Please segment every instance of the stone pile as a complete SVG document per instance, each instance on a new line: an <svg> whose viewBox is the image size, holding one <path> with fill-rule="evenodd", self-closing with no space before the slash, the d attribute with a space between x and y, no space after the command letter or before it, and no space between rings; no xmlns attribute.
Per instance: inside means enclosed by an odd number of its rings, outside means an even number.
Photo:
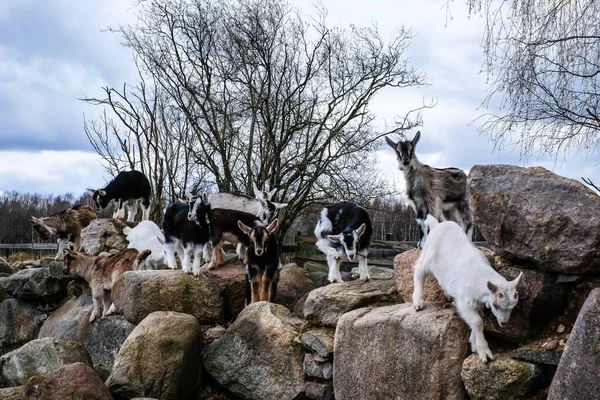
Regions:
<svg viewBox="0 0 600 400"><path fill-rule="evenodd" d="M600 353L597 347L600 342L600 236L588 234L598 228L600 198L577 182L561 178L541 168L521 168L510 166L475 166L470 173L470 187L475 207L475 219L491 248L479 248L493 267L509 280L524 272L519 302L507 327L501 328L486 309L484 330L496 360L484 364L469 351L469 330L432 277L425 286L425 309L415 313L412 303L412 266L420 254L416 248L396 255L393 268L371 266L371 280L363 283L349 267L343 274L345 282L326 285L328 267L318 260L286 265L280 271L277 304L262 302L245 306L245 266L232 258L223 266L194 277L179 270L133 271L121 275L112 292L118 314L88 323L93 304L86 283L68 281L62 277L62 264L46 259L9 265L0 259L0 398L11 400L36 399L176 399L180 400L285 399L520 399L524 398L585 399L600 398ZM120 220L97 219L83 233L84 250L89 253L115 253L126 245Z"/></svg>

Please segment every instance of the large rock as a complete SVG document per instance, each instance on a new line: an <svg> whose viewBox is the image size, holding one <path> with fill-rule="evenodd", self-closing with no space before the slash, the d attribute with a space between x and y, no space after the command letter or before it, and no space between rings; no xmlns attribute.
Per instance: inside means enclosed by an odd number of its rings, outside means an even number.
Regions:
<svg viewBox="0 0 600 400"><path fill-rule="evenodd" d="M179 270L153 270L148 271L129 271L122 274L113 287L112 293L115 306L131 323L137 324L154 311L172 311L194 315L202 323L212 324L221 322L223 318L223 298L222 291L216 280L207 277L203 274L197 277L190 274L186 274Z"/></svg>
<svg viewBox="0 0 600 400"><path fill-rule="evenodd" d="M532 337L551 319L562 314L566 306L566 293L563 286L556 283L556 276L532 270L520 269L500 257L496 257L496 267L499 273L508 280L513 280L523 271L523 278L518 289L519 297L519 302L513 311L507 326L501 328L498 324L496 319L491 312L487 312L484 321L484 327L485 331L505 340L516 342L521 342Z"/></svg>
<svg viewBox="0 0 600 400"><path fill-rule="evenodd" d="M579 182L559 176L541 167L524 168L508 165L476 165L469 172L470 189L475 209L475 222L486 239L499 255L529 263L542 270L571 274L594 273L600 272L600 235L593 235L600 224L600 196Z"/></svg>
<svg viewBox="0 0 600 400"><path fill-rule="evenodd" d="M5 400L25 400L25 395L24 386L19 386L21 387L1 388L0 389L0 399Z"/></svg>
<svg viewBox="0 0 600 400"><path fill-rule="evenodd" d="M394 259L394 270L396 282L396 287L399 294L403 301L412 303L412 296L414 288L414 282L413 267L420 255L421 249L412 249L399 254ZM448 301L443 291L433 276L429 276L425 279L424 290L424 300L429 303L436 303L443 304L448 302Z"/></svg>
<svg viewBox="0 0 600 400"><path fill-rule="evenodd" d="M463 361L466 357L469 331L467 326L453 310L429 306L420 312L415 312L412 304L401 304L370 309L364 308L345 313L337 325L335 340L334 373L335 398L339 400L354 399L426 399L463 400L465 392L460 377Z"/></svg>
<svg viewBox="0 0 600 400"><path fill-rule="evenodd" d="M126 248L128 244L125 233L123 235L123 230L127 225L123 222L117 219L95 219L90 222L90 224L81 231L82 247L82 251L89 255L97 255L102 252L106 252L115 254Z"/></svg>
<svg viewBox="0 0 600 400"><path fill-rule="evenodd" d="M69 399L94 400L114 400L102 381L92 369L87 365L83 363L74 363L62 367L45 375L40 375L32 377L27 383L25 387L25 398L28 400L65 400Z"/></svg>
<svg viewBox="0 0 600 400"><path fill-rule="evenodd" d="M93 368L100 376L103 380L107 379L111 372L116 358L121 347L127 338L136 327L129 322L122 316L111 316L109 317L100 319L91 324L88 330L84 345L91 359Z"/></svg>
<svg viewBox="0 0 600 400"><path fill-rule="evenodd" d="M119 352L111 373L106 382L107 386L115 398L127 400L133 397L154 397L163 400L185 400L195 393L200 383L200 354L202 343L202 334L197 320L191 315L173 312L154 312L146 317L133 331L125 341Z"/></svg>
<svg viewBox="0 0 600 400"><path fill-rule="evenodd" d="M558 366L548 394L548 400L600 399L600 287L591 291L580 311Z"/></svg>
<svg viewBox="0 0 600 400"><path fill-rule="evenodd" d="M275 302L285 306L292 311L297 302L301 297L315 288L316 286L305 274L305 270L292 263L284 266L279 273L279 280L277 288L277 292Z"/></svg>
<svg viewBox="0 0 600 400"><path fill-rule="evenodd" d="M2 374L10 386L15 386L24 385L28 379L36 375L47 373L57 369L61 366L77 362L90 363L89 358L85 350L81 344L73 342L67 342L53 338L43 338L30 341L18 349L8 353L0 358L0 365L2 365Z"/></svg>
<svg viewBox="0 0 600 400"><path fill-rule="evenodd" d="M221 289L223 294L224 308L224 320L234 320L245 306L246 296L245 292L246 288L246 278L245 265L239 260L227 263L220 267L205 272L206 276L213 278L217 282Z"/></svg>
<svg viewBox="0 0 600 400"><path fill-rule="evenodd" d="M345 313L349 311L385 300L391 297L387 292L394 284L393 279L379 281L372 278L369 282L361 280L331 284L324 287L318 288L310 292L304 304L304 317L309 321L318 325L335 327L340 317Z"/></svg>
<svg viewBox="0 0 600 400"><path fill-rule="evenodd" d="M209 345L204 355L204 365L207 371L220 385L236 395L246 399L277 400L295 399L304 392L303 366L304 354L301 345L293 341L303 328L304 322L292 316L291 312L283 306L267 302L259 302L250 305L244 309L222 338Z"/></svg>
<svg viewBox="0 0 600 400"><path fill-rule="evenodd" d="M496 360L486 363L482 363L477 354L473 354L464 361L461 375L467 392L472 400L502 399L503 400L519 400L532 393L543 382L542 377L542 368L536 364L512 359L507 355L496 355Z"/></svg>
<svg viewBox="0 0 600 400"><path fill-rule="evenodd" d="M89 318L93 308L93 302L91 296L87 295L82 295L74 299L69 300L51 314L42 326L39 332L38 338L52 337L66 341L70 341L83 343L89 327Z"/></svg>
<svg viewBox="0 0 600 400"><path fill-rule="evenodd" d="M33 268L21 270L7 277L0 278L0 283L3 289L13 297L28 301L54 301L59 300L65 297L66 293L67 282L62 279L62 271L48 267L42 268Z"/></svg>
<svg viewBox="0 0 600 400"><path fill-rule="evenodd" d="M3 354L31 340L36 338L39 330L38 317L37 319L38 312L35 306L17 299L9 298L0 303L0 354Z"/></svg>

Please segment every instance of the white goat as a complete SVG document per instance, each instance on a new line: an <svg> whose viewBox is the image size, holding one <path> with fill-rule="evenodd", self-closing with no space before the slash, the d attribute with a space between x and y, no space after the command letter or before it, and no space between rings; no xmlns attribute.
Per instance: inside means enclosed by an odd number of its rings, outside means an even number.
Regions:
<svg viewBox="0 0 600 400"><path fill-rule="evenodd" d="M494 358L483 333L483 321L480 314L483 305L491 309L501 327L506 326L512 311L518 302L517 288L523 276L522 271L514 281L508 281L492 268L484 255L474 246L461 227L452 221L439 222L430 214L425 220L425 224L430 230L429 236L414 267L414 281L413 304L416 311L423 309L423 285L426 276L433 275L447 295L452 297L459 314L472 330L469 339L472 351L477 353L483 362Z"/></svg>
<svg viewBox="0 0 600 400"><path fill-rule="evenodd" d="M167 263L166 254L164 248L165 238L160 228L153 222L149 220L143 220L135 228L125 227L123 231L128 242L128 248L134 248L141 252L144 250L148 249L152 252L146 260L146 269L151 270L162 269L166 267Z"/></svg>

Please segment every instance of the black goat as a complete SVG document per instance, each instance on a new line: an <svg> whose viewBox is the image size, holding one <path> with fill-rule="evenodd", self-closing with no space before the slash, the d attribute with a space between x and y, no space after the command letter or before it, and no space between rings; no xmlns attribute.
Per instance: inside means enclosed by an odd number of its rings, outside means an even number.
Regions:
<svg viewBox="0 0 600 400"><path fill-rule="evenodd" d="M125 218L125 208L128 212L127 219L128 223L134 221L137 210L137 201L141 199L142 209L142 220L149 220L151 186L147 177L141 172L134 170L130 171L121 171L105 188L96 190L87 188L87 190L93 193L93 199L95 208L99 211L107 207L111 200L115 199L117 206L112 218Z"/></svg>
<svg viewBox="0 0 600 400"><path fill-rule="evenodd" d="M276 294L280 268L279 251L276 236L271 234L278 224L278 219L274 219L266 228L262 225L257 225L252 228L246 225L242 221L238 221L239 228L249 237L250 241L247 251L246 278L246 305L260 301L265 301L274 302Z"/></svg>

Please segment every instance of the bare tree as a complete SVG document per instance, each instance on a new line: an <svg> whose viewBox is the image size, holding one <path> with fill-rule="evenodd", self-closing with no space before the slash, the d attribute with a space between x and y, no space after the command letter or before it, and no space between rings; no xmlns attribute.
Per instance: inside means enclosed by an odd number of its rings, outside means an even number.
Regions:
<svg viewBox="0 0 600 400"><path fill-rule="evenodd" d="M482 127L490 136L497 146L516 145L520 147L521 156L525 158L532 155L550 154L559 157L572 150L590 155L598 153L600 141L600 85L600 24L597 19L600 14L600 2L596 0L554 0L496 1L466 0L471 14L480 14L485 17L486 25L482 43L486 58L484 66L489 78L490 86L485 105L500 106L501 115L489 115Z"/></svg>
<svg viewBox="0 0 600 400"><path fill-rule="evenodd" d="M381 89L389 87L399 88L424 85L425 77L412 68L404 54L413 34L405 29L399 30L397 38L388 43L381 39L376 28L328 28L325 23L325 10L316 7L316 17L306 22L291 5L278 0L218 1L210 0L149 0L138 3L138 24L115 29L135 54L140 74L153 83L153 88L137 86L130 102L123 102L125 88L116 99L115 89L105 88L106 98L85 98L88 102L108 105L126 127L127 146L154 139L140 136L149 125L132 126L124 123L133 110L154 108L144 94L150 90L159 92L163 103L169 106L170 114L156 113L155 125L171 127L174 121L185 123L186 132L181 132L179 154L192 165L202 167L201 186L214 185L215 190L251 194L253 180L261 187L268 182L272 188L278 188L277 199L289 202L279 234L284 235L294 218L312 205L343 198L365 203L390 191L377 174L375 152L383 135L414 127L420 120L419 109L386 132L375 132L372 123L375 117L368 107L370 101ZM171 130L164 128L166 138L174 134ZM113 137L117 129L107 129Z"/></svg>

